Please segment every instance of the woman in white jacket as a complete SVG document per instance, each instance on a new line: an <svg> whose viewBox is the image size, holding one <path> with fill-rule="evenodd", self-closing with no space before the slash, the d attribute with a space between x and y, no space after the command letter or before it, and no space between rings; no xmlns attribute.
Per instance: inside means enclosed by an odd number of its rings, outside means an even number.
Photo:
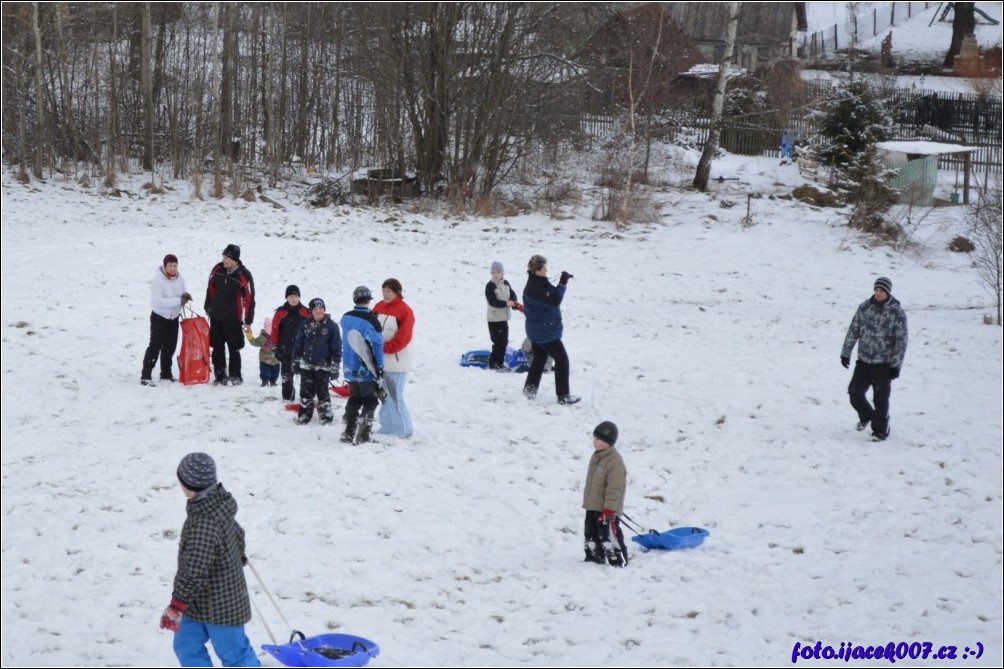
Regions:
<svg viewBox="0 0 1004 669"><path fill-rule="evenodd" d="M380 433L410 438L413 433L412 420L403 396L408 373L411 368L413 331L415 319L412 309L402 298L403 287L397 279L389 278L382 284L383 300L374 306L373 311L381 325L383 337L384 380L387 394L379 410Z"/></svg>
<svg viewBox="0 0 1004 669"><path fill-rule="evenodd" d="M162 265L156 272L151 284L150 340L144 356L141 377L141 384L149 386L155 385L151 375L154 367L160 357L160 379L164 381L175 381L172 372L172 361L177 345L179 325L179 318L182 306L191 300L191 296L186 290L185 283L178 270L178 260L175 255L169 254L164 257Z"/></svg>

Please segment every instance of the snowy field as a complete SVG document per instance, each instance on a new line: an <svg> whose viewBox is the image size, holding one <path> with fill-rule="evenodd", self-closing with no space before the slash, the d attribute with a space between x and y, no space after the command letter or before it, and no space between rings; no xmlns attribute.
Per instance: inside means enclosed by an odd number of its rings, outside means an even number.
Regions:
<svg viewBox="0 0 1004 669"><path fill-rule="evenodd" d="M370 666L790 665L794 645L918 643L958 647L956 665L996 667L1002 663L1002 328L981 324L991 304L966 256L946 251L947 240L965 230L961 207L932 210L912 228L916 243L906 251L873 245L845 226L846 211L771 199L799 182L796 169L773 160L732 158L716 162L712 176L739 177L711 195L659 187L660 221L626 228L591 220L592 198L554 218L534 213L498 220L358 208L309 209L297 193L267 192L286 209L232 199L193 201L188 183L170 181L167 195L150 196L140 175L120 178L121 199L61 178L21 186L5 168L2 179L2 660L3 665L175 666L170 634L156 627L170 594L185 504L174 471L183 454L201 449L216 457L221 479L238 501L251 557L290 624L310 636L334 630L371 638L383 652ZM237 243L258 287L256 330L296 282L306 300L321 295L336 316L349 309L352 288L397 277L416 315L416 365L405 391L417 428L413 438L350 447L338 442L338 426L296 426L275 389L256 386L257 349L244 349L245 386L139 386L141 358L148 339L149 283L164 254L173 253L200 310L208 272L228 243ZM535 252L574 274L562 309L577 406L558 406L550 375L532 403L521 396L522 377L459 367L462 352L489 346L483 292L492 260L501 260L515 289L523 291L526 261ZM646 528L700 525L712 533L705 545L689 551L634 553L623 571L582 562L581 494L594 425L616 421L629 476L626 512ZM909 317L910 342L901 378L893 385L890 441L875 445L855 429L839 355L847 324L879 274L888 276ZM247 628L255 648L270 641L265 621L282 643L290 631L249 574L258 613ZM765 194L750 203L755 226L740 227L748 191ZM511 339L522 341L522 315L515 315ZM980 642L982 658L960 659Z"/></svg>

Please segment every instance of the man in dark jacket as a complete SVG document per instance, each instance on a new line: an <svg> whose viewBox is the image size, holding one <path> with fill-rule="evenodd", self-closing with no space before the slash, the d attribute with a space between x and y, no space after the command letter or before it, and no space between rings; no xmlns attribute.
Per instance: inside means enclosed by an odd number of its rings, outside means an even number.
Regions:
<svg viewBox="0 0 1004 669"><path fill-rule="evenodd" d="M576 404L581 399L569 393L569 358L562 342L563 327L560 307L567 288L567 282L573 276L563 270L557 286L551 285L547 277L547 259L535 254L528 263L528 279L523 294L523 310L526 317L526 334L532 345L532 361L524 387L524 395L531 399L536 397L545 364L549 356L554 360L554 373L559 404Z"/></svg>
<svg viewBox="0 0 1004 669"><path fill-rule="evenodd" d="M204 308L210 320L210 345L212 349L211 359L214 370L214 385L226 385L228 381L234 386L242 383L240 350L244 347L244 331L249 331L254 318L255 294L253 279L251 273L240 261L240 248L233 243L224 248L222 261L213 268L208 283ZM229 352L229 367L227 363L227 352Z"/></svg>
<svg viewBox="0 0 1004 669"><path fill-rule="evenodd" d="M899 377L908 343L907 318L899 302L891 293L891 281L884 276L875 280L873 296L859 306L848 329L841 353L841 362L844 368L849 368L852 351L857 343L858 357L848 391L851 404L858 414L857 428L860 432L872 424L872 441L884 441L889 435L889 402L891 391L891 381ZM873 388L874 408L868 401L866 394L869 387Z"/></svg>
<svg viewBox="0 0 1004 669"><path fill-rule="evenodd" d="M261 666L243 627L251 619L251 608L243 568L246 563L244 530L235 520L237 505L233 497L217 480L215 461L206 453L190 453L183 458L177 470L178 479L187 498L187 516L180 535L177 570L170 603L161 616L160 627L175 632L173 648L182 666L213 666L205 643L209 640L224 666Z"/></svg>
<svg viewBox="0 0 1004 669"><path fill-rule="evenodd" d="M310 319L310 311L300 303L300 291L297 285L289 285L286 289L286 302L277 309L273 316L271 338L281 364L282 396L285 401L291 401L294 396L294 392L292 360L292 352L294 340L301 325Z"/></svg>
<svg viewBox="0 0 1004 669"><path fill-rule="evenodd" d="M299 424L309 423L313 415L315 394L318 402L317 410L322 424L331 424L333 419L329 389L330 378L339 379L342 352L339 327L326 313L326 306L322 298L313 298L309 304L311 319L304 322L297 333L293 344L292 357L293 369L299 373L301 378L300 403L300 410L295 422Z"/></svg>

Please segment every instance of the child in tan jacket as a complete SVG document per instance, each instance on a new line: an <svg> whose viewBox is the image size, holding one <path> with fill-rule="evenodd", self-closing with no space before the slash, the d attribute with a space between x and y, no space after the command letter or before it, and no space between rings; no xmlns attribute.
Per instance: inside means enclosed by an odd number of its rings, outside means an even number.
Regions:
<svg viewBox="0 0 1004 669"><path fill-rule="evenodd" d="M593 434L594 453L590 460L583 495L583 507L586 511L584 528L585 542L585 561L622 567L628 564L628 553L618 516L623 513L626 488L626 467L620 454L614 446L618 437L617 425L609 421L604 421L595 428Z"/></svg>

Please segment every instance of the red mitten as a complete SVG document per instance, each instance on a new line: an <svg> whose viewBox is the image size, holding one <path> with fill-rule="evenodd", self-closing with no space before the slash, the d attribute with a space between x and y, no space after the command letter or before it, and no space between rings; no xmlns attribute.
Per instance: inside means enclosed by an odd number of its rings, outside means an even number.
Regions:
<svg viewBox="0 0 1004 669"><path fill-rule="evenodd" d="M616 514L613 510L608 508L604 508L600 515L600 520L605 523L609 523L610 520L614 519Z"/></svg>
<svg viewBox="0 0 1004 669"><path fill-rule="evenodd" d="M515 309L518 311L522 312L524 309L523 304L522 304L518 302L514 302L513 307Z"/></svg>
<svg viewBox="0 0 1004 669"><path fill-rule="evenodd" d="M170 604L164 611L160 620L160 629L168 629L174 632L178 631L180 624L182 613L186 610L188 605L174 597L172 597Z"/></svg>

